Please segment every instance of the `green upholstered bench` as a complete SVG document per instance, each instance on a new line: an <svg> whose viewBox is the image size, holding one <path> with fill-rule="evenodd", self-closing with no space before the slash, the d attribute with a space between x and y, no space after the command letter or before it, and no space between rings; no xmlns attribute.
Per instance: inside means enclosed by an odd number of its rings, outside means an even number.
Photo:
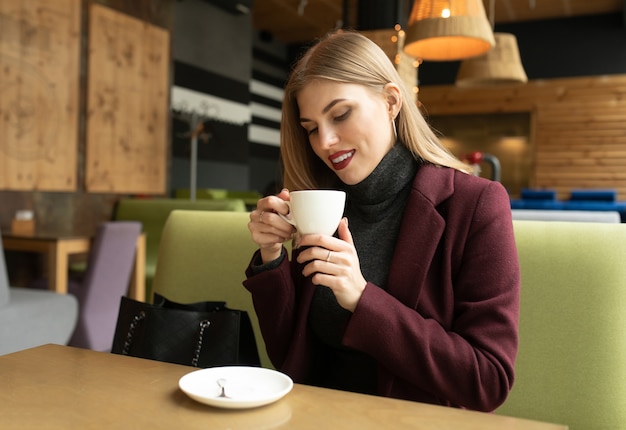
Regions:
<svg viewBox="0 0 626 430"><path fill-rule="evenodd" d="M254 210L259 199L263 197L262 193L252 190L234 190L210 188L201 188L196 190L196 199L240 199L244 201L249 210ZM175 198L184 198L189 199L191 193L189 189L177 189L175 192Z"/></svg>
<svg viewBox="0 0 626 430"><path fill-rule="evenodd" d="M201 212L177 211L172 212L164 228L153 286L153 290L169 299L183 303L189 303L201 301L226 301L228 307L248 311L252 321L262 366L271 368L249 292L241 285L245 277L245 270L257 246L252 240L248 229L249 213Z"/></svg>
<svg viewBox="0 0 626 430"><path fill-rule="evenodd" d="M569 425L570 430L593 430L626 429L626 263L626 224L543 221L513 221L520 258L522 281L521 295L520 344L516 368L517 376L510 397L495 413ZM235 213L174 211L170 216L164 230L154 283L154 290L176 301L225 300L231 307L248 310L251 316L263 365L271 368L260 332L249 292L242 285L247 265L256 247L247 228L249 214Z"/></svg>
<svg viewBox="0 0 626 430"><path fill-rule="evenodd" d="M520 346L516 365L516 380L508 399L496 413L569 425L569 430L595 430L626 429L626 224L616 224L543 221L513 221L521 266Z"/></svg>
<svg viewBox="0 0 626 430"><path fill-rule="evenodd" d="M143 231L146 235L146 301L152 301L151 285L153 280L157 261L158 250L161 238L162 230L169 215L174 210L179 209L199 211L213 211L246 212L246 206L243 200L239 199L190 200L155 198L146 199L125 198L118 200L113 216L114 220L136 220L141 222L143 226Z"/></svg>

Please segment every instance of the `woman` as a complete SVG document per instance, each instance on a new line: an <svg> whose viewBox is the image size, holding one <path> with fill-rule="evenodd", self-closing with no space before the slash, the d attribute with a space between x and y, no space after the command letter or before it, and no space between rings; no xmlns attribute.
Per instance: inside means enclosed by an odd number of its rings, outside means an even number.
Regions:
<svg viewBox="0 0 626 430"><path fill-rule="evenodd" d="M244 285L251 293L269 355L274 365L298 382L338 389L486 411L493 410L505 400L513 384L516 353L520 278L508 196L501 184L468 174L470 167L452 156L438 140L420 114L390 61L378 46L357 32L336 32L313 46L296 65L286 86L281 127L281 155L284 163L284 188L278 195L262 198L250 215L249 230L259 249L252 258ZM343 189L347 194L345 214L335 237L305 234L297 239L290 262L283 245L295 232L278 214L288 214L289 191L318 188Z"/></svg>

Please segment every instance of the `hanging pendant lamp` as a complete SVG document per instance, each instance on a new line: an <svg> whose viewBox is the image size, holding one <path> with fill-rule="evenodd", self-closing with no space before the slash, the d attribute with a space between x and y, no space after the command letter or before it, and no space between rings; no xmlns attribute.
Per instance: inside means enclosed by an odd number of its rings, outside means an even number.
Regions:
<svg viewBox="0 0 626 430"><path fill-rule="evenodd" d="M407 55L425 60L438 61L448 61L461 60L485 54L495 45L495 41L492 29L487 18L482 0L415 0L408 22L405 41L404 50Z"/></svg>
<svg viewBox="0 0 626 430"><path fill-rule="evenodd" d="M512 34L506 33L495 33L496 46L485 55L479 57L468 59L462 62L459 69L456 80L456 86L461 87L473 87L507 85L523 84L529 81L522 65L516 37Z"/></svg>

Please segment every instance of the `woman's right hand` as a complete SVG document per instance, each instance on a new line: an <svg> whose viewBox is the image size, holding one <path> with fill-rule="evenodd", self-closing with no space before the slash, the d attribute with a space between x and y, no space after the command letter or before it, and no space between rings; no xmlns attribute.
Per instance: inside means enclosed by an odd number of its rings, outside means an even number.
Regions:
<svg viewBox="0 0 626 430"><path fill-rule="evenodd" d="M248 226L251 233L252 239L259 247L263 263L268 263L280 257L282 250L283 242L292 238L295 228L277 214L288 215L289 211L289 207L285 202L291 199L287 189L283 189L279 194L262 198L258 201L256 209L250 213L250 219Z"/></svg>

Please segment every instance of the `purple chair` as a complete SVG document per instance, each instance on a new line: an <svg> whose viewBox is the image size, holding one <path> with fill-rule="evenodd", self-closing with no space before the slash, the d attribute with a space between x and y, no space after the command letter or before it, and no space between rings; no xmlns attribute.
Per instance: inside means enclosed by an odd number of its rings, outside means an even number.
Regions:
<svg viewBox="0 0 626 430"><path fill-rule="evenodd" d="M114 333L118 315L121 296L126 295L128 290L131 274L135 259L136 243L142 229L142 223L133 221L112 221L102 223L99 227L89 254L87 268L82 282L70 281L68 285L68 292L77 297L79 304L79 315L76 328L69 342L71 346L100 351L109 351L112 345Z"/></svg>

